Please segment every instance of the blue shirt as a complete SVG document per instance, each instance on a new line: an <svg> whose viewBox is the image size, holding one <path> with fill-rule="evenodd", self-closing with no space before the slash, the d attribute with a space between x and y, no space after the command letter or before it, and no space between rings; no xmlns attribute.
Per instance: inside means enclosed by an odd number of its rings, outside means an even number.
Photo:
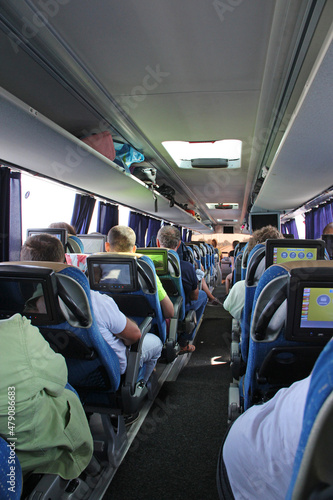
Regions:
<svg viewBox="0 0 333 500"><path fill-rule="evenodd" d="M196 273L194 268L192 264L186 261L180 260L181 275L182 281L183 286L185 294L185 303L191 302L190 295L192 291L197 289L198 283Z"/></svg>

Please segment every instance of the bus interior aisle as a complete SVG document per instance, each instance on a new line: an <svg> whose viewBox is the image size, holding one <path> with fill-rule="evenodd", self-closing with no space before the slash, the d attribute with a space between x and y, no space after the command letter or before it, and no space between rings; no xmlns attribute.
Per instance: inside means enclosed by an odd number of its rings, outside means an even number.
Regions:
<svg viewBox="0 0 333 500"><path fill-rule="evenodd" d="M142 500L199 499L217 499L216 478L216 468L218 452L227 427L227 406L230 371L229 367L230 349L231 316L221 307L206 307L201 325L195 340L196 350L175 380L165 382L122 463L116 473L108 490L103 498L109 500L138 499ZM220 298L224 295L224 286L218 286L213 294Z"/></svg>

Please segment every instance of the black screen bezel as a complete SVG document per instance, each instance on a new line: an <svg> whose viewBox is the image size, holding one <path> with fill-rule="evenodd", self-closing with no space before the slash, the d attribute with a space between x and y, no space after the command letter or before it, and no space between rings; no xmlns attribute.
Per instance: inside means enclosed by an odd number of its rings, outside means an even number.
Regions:
<svg viewBox="0 0 333 500"><path fill-rule="evenodd" d="M273 265L273 252L274 248L278 248L291 247L293 248L302 247L317 249L317 258L314 260L324 260L325 250L325 246L322 240L291 239L287 239L287 243L285 239L266 239L265 265L266 269L272 265ZM312 262L296 259L292 261L287 261L286 264L289 262ZM276 265L282 265L281 264Z"/></svg>
<svg viewBox="0 0 333 500"><path fill-rule="evenodd" d="M325 280L319 282L310 280L301 280L297 277L292 277L290 280L288 302L287 312L286 339L292 341L308 341L321 343L325 343L330 340L333 334L333 328L325 328L317 327L305 328L300 326L302 312L303 298L303 292L305 288L333 288L333 281Z"/></svg>
<svg viewBox="0 0 333 500"><path fill-rule="evenodd" d="M110 258L106 253L106 257L98 257L94 254L90 254L87 258L88 273L90 288L99 292L114 293L130 292L137 291L139 287L138 284L138 273L135 259L122 258L114 257ZM103 283L96 283L94 279L94 265L106 265L111 264L115 265L120 264L124 264L129 265L130 276L133 278L131 284L127 285L120 286L119 284Z"/></svg>
<svg viewBox="0 0 333 500"><path fill-rule="evenodd" d="M62 228L31 228L27 229L27 238L36 234L41 234L45 233L57 237L57 235L60 235L60 240L64 247L66 245L68 237L68 233L66 229Z"/></svg>

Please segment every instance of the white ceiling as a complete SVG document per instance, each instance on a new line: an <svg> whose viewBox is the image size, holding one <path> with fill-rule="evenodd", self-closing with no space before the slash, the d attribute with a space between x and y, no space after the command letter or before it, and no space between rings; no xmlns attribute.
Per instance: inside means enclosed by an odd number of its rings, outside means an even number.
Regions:
<svg viewBox="0 0 333 500"><path fill-rule="evenodd" d="M307 15L310 20L308 28L315 31L300 74L305 82L323 42L310 23L316 14L308 15L313 2L301 0L257 0L234 2L195 0L124 0L120 2L100 0L75 0L54 2L54 11L44 11L39 0L0 0L0 14L3 24L0 33L0 48L2 59L1 86L77 137L111 124L118 134L143 152L147 160L158 168L158 184L167 183L176 189L176 200L200 212L203 220L215 224L218 219L237 219L241 224L251 200L251 192L268 144L268 132L276 116L297 49L302 47L298 39ZM166 140L199 140L238 139L243 141L242 169L234 171L185 171L178 168L160 143ZM256 203L264 209L292 208L319 192L327 177L313 185L307 180L307 190L296 183L282 200L275 188L275 172L279 172L279 190L290 175L297 180L301 176L298 159L288 151L282 163L275 157L274 166ZM206 202L238 202L239 210L207 210ZM302 91L302 83L299 77L287 109L290 116ZM290 119L283 119L277 131L277 140L272 142L271 160ZM318 24L324 36L332 19L332 9L326 4L325 20ZM111 200L116 197L111 188L108 196ZM308 157L303 143L303 156ZM13 32L19 37L16 45ZM10 40L4 35L10 33Z"/></svg>

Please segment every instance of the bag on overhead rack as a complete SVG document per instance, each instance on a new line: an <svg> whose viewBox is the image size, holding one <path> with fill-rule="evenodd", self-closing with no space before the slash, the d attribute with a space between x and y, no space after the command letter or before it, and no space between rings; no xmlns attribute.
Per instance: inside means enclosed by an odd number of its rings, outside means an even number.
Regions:
<svg viewBox="0 0 333 500"><path fill-rule="evenodd" d="M109 131L106 131L91 135L82 139L81 140L88 145L100 153L104 156L112 161L116 158L116 153L112 137Z"/></svg>

